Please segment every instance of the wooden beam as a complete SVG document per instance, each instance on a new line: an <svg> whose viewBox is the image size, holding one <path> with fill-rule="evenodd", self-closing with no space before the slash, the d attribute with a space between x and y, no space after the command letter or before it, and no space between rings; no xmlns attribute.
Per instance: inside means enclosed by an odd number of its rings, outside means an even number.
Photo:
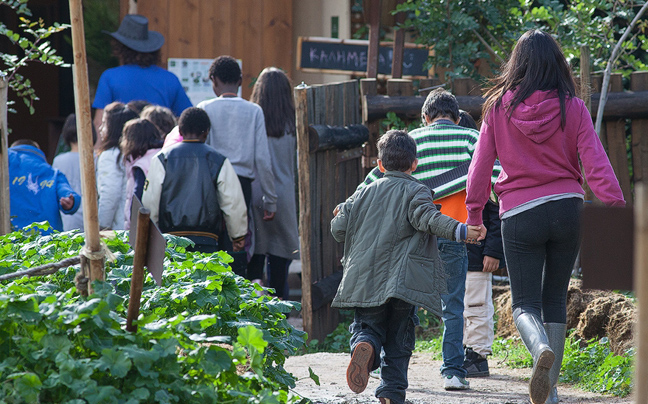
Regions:
<svg viewBox="0 0 648 404"><path fill-rule="evenodd" d="M363 119L367 122L384 118L387 112L392 111L400 116L410 118L420 115L420 110L426 98L418 96L412 97L391 97L379 95L366 95L363 100ZM605 119L620 118L645 118L648 114L648 91L626 91L609 93L608 101L604 113ZM481 117L481 110L484 100L482 96L456 96L460 108L467 111L474 117ZM601 93L594 93L592 97L592 110L596 111Z"/></svg>
<svg viewBox="0 0 648 404"><path fill-rule="evenodd" d="M312 304L313 310L316 310L331 302L335 296L338 288L343 276L343 271L339 270L319 281L315 282L312 286Z"/></svg>
<svg viewBox="0 0 648 404"><path fill-rule="evenodd" d="M369 44L367 58L367 78L376 78L378 71L379 46L380 36L381 0L365 0L367 5L365 8L365 13L367 13L369 22Z"/></svg>
<svg viewBox="0 0 648 404"><path fill-rule="evenodd" d="M344 150L359 147L369 140L369 129L363 125L349 125L344 127L325 125L310 125L309 129L309 135L310 153L323 150L334 149Z"/></svg>

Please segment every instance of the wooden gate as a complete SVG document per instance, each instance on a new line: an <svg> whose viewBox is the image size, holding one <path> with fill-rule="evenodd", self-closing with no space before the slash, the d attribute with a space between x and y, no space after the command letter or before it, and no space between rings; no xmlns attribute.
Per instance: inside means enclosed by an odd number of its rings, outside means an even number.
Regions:
<svg viewBox="0 0 648 404"><path fill-rule="evenodd" d="M361 123L359 88L357 80L339 83L314 86L298 86L295 91L297 126L299 188L299 218L302 272L302 312L304 329L311 339L323 340L338 325L338 311L329 306L341 277L341 259L344 247L333 239L330 232L330 224L334 207L353 193L358 185L364 178L361 163L362 147L355 147L343 150L321 145L315 132L309 125L322 125L345 126Z"/></svg>

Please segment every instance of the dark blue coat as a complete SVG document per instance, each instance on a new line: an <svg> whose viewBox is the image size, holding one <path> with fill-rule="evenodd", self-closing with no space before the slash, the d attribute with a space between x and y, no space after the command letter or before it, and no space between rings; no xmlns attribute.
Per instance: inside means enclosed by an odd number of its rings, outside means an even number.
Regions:
<svg viewBox="0 0 648 404"><path fill-rule="evenodd" d="M505 264L501 234L501 221L499 217L499 207L493 202L490 199L485 206L482 215L483 219L483 223L487 230L487 234L485 240L481 241L479 245L473 244L466 244L467 248L468 262L468 271L483 271L483 256L489 256L500 260L500 268L505 267Z"/></svg>

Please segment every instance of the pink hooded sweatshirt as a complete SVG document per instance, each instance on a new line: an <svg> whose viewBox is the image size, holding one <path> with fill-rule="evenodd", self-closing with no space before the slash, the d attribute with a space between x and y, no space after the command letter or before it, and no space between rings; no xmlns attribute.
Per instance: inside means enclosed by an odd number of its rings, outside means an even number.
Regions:
<svg viewBox="0 0 648 404"><path fill-rule="evenodd" d="M566 193L584 193L582 186L583 180L579 164L580 157L589 186L597 197L608 206L625 206L625 202L617 179L603 147L593 127L591 117L582 100L574 97L565 99L566 121L564 131L561 127L560 103L556 91L536 91L516 107L510 119L502 105L509 105L514 94L510 91L504 95L501 105L491 110L482 126L468 174L466 203L468 214L467 225L478 225L482 223L482 211L490 194L490 177L495 159L499 158L503 169L495 184L494 189L500 200L500 216L507 211L520 205L541 197Z"/></svg>

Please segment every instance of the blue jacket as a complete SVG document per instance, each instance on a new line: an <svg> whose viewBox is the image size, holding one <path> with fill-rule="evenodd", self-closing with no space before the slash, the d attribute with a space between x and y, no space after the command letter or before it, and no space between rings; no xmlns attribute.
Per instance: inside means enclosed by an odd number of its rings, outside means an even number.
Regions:
<svg viewBox="0 0 648 404"><path fill-rule="evenodd" d="M73 214L78 210L82 198L72 189L63 173L53 168L47 163L44 153L36 147L27 145L19 145L8 149L10 192L10 212L12 227L21 228L35 222L48 221L53 228L59 231L63 230L59 209L66 214ZM74 198L74 204L70 210L64 210L60 205L59 200L72 194Z"/></svg>

